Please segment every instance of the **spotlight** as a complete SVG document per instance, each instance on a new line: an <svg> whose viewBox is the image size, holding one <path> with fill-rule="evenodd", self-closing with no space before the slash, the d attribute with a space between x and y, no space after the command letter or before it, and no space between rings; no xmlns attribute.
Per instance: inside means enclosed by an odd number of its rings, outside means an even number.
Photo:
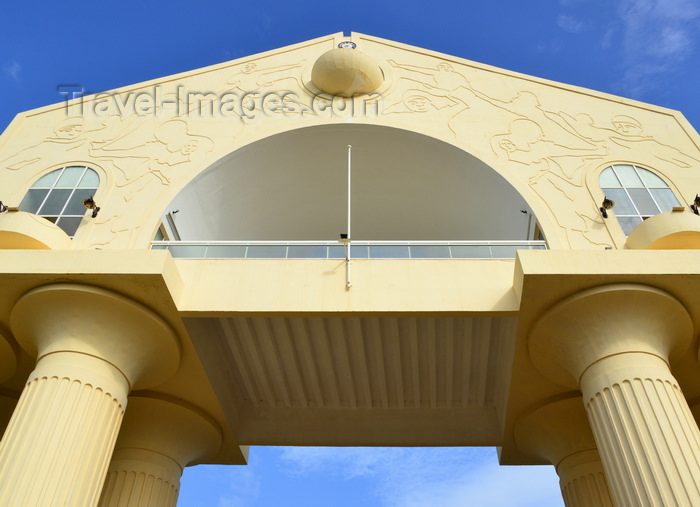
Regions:
<svg viewBox="0 0 700 507"><path fill-rule="evenodd" d="M694 200L694 204L690 206L690 208L696 215L700 215L700 195L696 194L696 196Z"/></svg>
<svg viewBox="0 0 700 507"><path fill-rule="evenodd" d="M607 210L609 210L613 208L615 203L611 200L604 196L604 199L602 203L602 207L600 207L601 215L602 213L603 218L608 218Z"/></svg>
<svg viewBox="0 0 700 507"><path fill-rule="evenodd" d="M5 206L0 200L0 213L7 211L7 206Z"/></svg>
<svg viewBox="0 0 700 507"><path fill-rule="evenodd" d="M97 206L95 201L94 201L92 196L91 196L87 199L83 200L82 205L87 209L92 210L92 218L95 218L100 210L100 207Z"/></svg>

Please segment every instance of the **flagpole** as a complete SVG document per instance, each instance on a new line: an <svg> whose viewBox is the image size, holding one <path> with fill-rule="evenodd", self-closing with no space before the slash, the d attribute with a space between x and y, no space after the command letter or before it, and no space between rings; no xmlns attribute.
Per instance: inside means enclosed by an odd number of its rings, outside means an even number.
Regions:
<svg viewBox="0 0 700 507"><path fill-rule="evenodd" d="M347 228L348 240L346 246L346 275L347 280L346 285L348 289L352 286L350 281L351 247L351 237L352 239L351 231L351 156L352 146L348 144L348 167L347 171L348 179L348 183L347 187L348 191L347 206L348 206L347 215Z"/></svg>

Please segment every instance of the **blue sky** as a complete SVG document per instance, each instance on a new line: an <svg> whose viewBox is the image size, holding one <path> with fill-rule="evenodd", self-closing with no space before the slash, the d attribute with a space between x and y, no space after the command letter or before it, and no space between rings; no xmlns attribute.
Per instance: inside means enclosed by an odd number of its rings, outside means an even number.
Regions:
<svg viewBox="0 0 700 507"><path fill-rule="evenodd" d="M171 1L167 3L125 0L113 3L65 1L5 2L0 27L0 89L5 93L0 103L0 129L5 127L17 112L63 100L55 88L60 84L80 84L87 90L97 92L214 64L340 31L356 31L430 49L519 72L637 99L682 111L697 130L700 123L700 101L697 88L700 81L700 0L501 0L460 2L399 0L341 2L313 1L301 2Z"/></svg>
<svg viewBox="0 0 700 507"><path fill-rule="evenodd" d="M554 467L499 467L494 449L486 448L286 448L255 448L249 464L244 467L200 466L187 469L183 478L179 506L205 506L226 507L259 506L349 507L364 506L408 507L432 507L497 506L542 507L563 505Z"/></svg>
<svg viewBox="0 0 700 507"><path fill-rule="evenodd" d="M107 90L234 59L340 31L357 31L556 81L572 84L680 110L696 128L700 128L700 0L505 0L448 2L440 1L271 2L263 0L255 2L156 2L121 0L117 2L4 2L0 27L0 130L19 112L63 100L56 86L74 83L91 92ZM532 506L562 505L553 467L498 467L494 449L344 449L254 448L248 467L195 467L184 474L180 506L347 506L354 505L399 506Z"/></svg>

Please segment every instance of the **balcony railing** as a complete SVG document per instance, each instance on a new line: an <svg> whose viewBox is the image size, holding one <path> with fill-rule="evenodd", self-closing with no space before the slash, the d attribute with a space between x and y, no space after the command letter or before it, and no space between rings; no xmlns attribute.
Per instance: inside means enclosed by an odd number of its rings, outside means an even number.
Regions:
<svg viewBox="0 0 700 507"><path fill-rule="evenodd" d="M517 250L543 250L547 248L545 241L351 241L351 258L356 259L514 259ZM344 246L335 241L247 241L243 242L217 241L201 242L179 241L154 241L151 249L168 249L174 258L199 259L345 259Z"/></svg>

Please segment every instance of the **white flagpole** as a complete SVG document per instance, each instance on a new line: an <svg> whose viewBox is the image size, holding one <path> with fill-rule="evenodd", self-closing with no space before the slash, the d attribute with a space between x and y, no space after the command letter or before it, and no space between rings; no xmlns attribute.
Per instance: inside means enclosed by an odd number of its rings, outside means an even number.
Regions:
<svg viewBox="0 0 700 507"><path fill-rule="evenodd" d="M352 239L351 230L351 154L352 146L348 144L348 168L347 172L348 176L348 200L347 204L348 208L347 215L347 231L348 237L346 255L346 263L347 279L346 288L351 288L350 275L351 251L351 237Z"/></svg>

